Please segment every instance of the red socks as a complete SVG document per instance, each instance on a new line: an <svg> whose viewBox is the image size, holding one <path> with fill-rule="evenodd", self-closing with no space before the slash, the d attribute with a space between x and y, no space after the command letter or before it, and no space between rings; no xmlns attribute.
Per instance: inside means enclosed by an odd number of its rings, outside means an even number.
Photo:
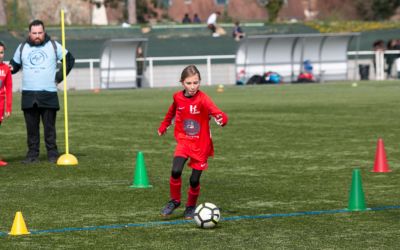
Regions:
<svg viewBox="0 0 400 250"><path fill-rule="evenodd" d="M182 181L181 176L177 179L172 178L174 177L170 177L170 198L178 202L182 201L181 200L181 191ZM187 206L196 206L197 200L200 193L200 185L195 188L189 187L188 194L188 199L186 205Z"/></svg>
<svg viewBox="0 0 400 250"><path fill-rule="evenodd" d="M200 185L199 185L195 188L189 187L188 196L188 200L186 204L186 207L191 206L196 206L197 200L200 193Z"/></svg>
<svg viewBox="0 0 400 250"><path fill-rule="evenodd" d="M174 179L173 177L170 177L170 195L171 199L175 200L179 202L180 202L181 198L181 190L182 180L180 176L178 179Z"/></svg>

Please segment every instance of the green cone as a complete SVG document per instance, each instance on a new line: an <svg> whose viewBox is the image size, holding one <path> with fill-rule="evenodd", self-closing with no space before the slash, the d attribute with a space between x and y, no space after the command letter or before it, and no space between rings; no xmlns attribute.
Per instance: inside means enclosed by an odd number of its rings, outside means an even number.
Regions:
<svg viewBox="0 0 400 250"><path fill-rule="evenodd" d="M139 151L137 155L136 163L136 167L134 177L133 184L129 187L132 188L148 188L152 187L149 183L147 175L146 167L145 165L143 153Z"/></svg>
<svg viewBox="0 0 400 250"><path fill-rule="evenodd" d="M366 207L363 189L362 184L360 169L354 169L352 175L352 181L350 193L349 198L349 203L348 210L353 211L364 211L367 209Z"/></svg>

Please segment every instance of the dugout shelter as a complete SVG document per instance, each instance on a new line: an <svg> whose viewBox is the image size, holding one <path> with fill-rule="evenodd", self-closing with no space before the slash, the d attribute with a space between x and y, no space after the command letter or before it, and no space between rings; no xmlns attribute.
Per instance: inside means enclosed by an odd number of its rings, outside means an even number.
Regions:
<svg viewBox="0 0 400 250"><path fill-rule="evenodd" d="M342 80L348 79L348 47L352 39L359 37L359 33L327 34L319 34L292 34L282 35L250 36L242 40L236 53L236 72L237 78L248 79L255 75L263 75L267 72L278 72L283 78L283 82L296 82L297 78L304 70L304 61L312 62L313 68L313 73L317 81ZM357 44L359 43L357 38Z"/></svg>
<svg viewBox="0 0 400 250"><path fill-rule="evenodd" d="M105 42L100 57L100 84L101 88L109 89L114 88L140 88L145 80L144 75L146 63L145 63L147 48L147 38L124 38L122 39L110 39Z"/></svg>

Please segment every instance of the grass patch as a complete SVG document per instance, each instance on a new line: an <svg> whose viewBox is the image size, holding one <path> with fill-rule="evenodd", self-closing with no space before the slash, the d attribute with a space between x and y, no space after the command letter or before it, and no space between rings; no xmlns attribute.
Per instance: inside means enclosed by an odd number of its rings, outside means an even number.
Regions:
<svg viewBox="0 0 400 250"><path fill-rule="evenodd" d="M213 122L212 129L216 155L210 162L209 170L202 175L202 192L199 202L209 201L218 205L224 217L340 209L347 208L352 169L361 168L364 190L368 207L398 205L400 175L398 170L400 131L398 115L400 84L393 82L363 82L354 87L349 83L259 86L226 86L224 93L217 93L216 87L201 87L230 118L228 126L219 129ZM70 151L79 159L79 167L58 167L46 162L44 146L41 152L41 163L27 166L20 163L26 152L25 124L19 106L19 94L15 94L14 114L0 127L1 154L10 164L0 170L0 232L9 232L16 211L22 211L29 230L43 230L134 223L146 223L160 221L159 211L168 199L168 182L175 143L171 129L165 137L158 137L156 132L177 88L103 91L98 94L90 92L69 92ZM180 249L196 248L201 249L257 249L298 248L330 249L334 248L361 249L395 249L400 235L400 210L375 211L250 220L224 221L214 230L201 230L190 224L164 225L159 226L41 234L19 237L0 236L0 245L5 249L107 249L111 248ZM131 189L137 151L144 153L149 179L153 189ZM383 138L390 166L393 172L382 174L371 173L378 136ZM63 114L61 110L57 122L59 147L63 152L64 144ZM183 197L185 202L190 170L185 169L183 179ZM183 207L170 220L182 220Z"/></svg>

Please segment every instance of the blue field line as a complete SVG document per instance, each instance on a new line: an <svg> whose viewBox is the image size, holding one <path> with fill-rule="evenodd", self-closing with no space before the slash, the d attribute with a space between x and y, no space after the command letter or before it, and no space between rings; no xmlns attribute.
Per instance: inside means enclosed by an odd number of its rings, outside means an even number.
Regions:
<svg viewBox="0 0 400 250"><path fill-rule="evenodd" d="M38 230L30 231L31 234L61 233L63 232L86 231L92 231L102 229L117 229L133 227L150 227L166 225L178 225L192 223L194 222L191 220L176 220L172 221L161 221L142 223L134 223L111 225L80 227L62 228L58 229ZM223 218L222 217L221 221L234 221L238 220L261 219L268 219L280 217L293 217L298 216L317 215L330 214L347 213L354 212L347 209L338 209L334 210L308 211L301 212L285 213L271 214L251 215L235 216ZM380 207L368 208L367 211L379 211L396 209L400 209L400 205L394 205L392 206L386 206ZM9 234L5 232L0 232L0 236L6 236Z"/></svg>

